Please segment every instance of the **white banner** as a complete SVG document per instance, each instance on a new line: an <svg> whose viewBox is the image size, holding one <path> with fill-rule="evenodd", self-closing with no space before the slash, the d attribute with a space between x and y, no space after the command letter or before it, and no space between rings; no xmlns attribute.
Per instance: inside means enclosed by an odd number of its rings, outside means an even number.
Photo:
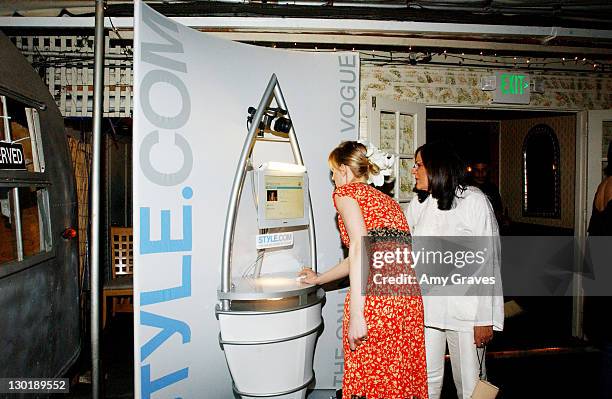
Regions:
<svg viewBox="0 0 612 399"><path fill-rule="evenodd" d="M356 53L335 52L321 53L281 50L252 46L221 39L187 28L157 13L140 1L135 2L134 76L135 87L133 152L135 274L134 287L135 345L135 396L139 398L232 398L232 386L224 355L218 342L219 328L215 313L220 276L222 240L231 185L246 134L247 107L257 105L272 74L276 74L291 116L310 178L310 189L314 211L320 271L333 266L342 256L331 196L333 189L327 163L328 153L342 140L357 139L359 115L359 59ZM315 370L318 387L327 388L339 386L337 357L341 347L336 335L342 294L330 293L324 310L326 329L316 348ZM245 241L255 249L255 239Z"/></svg>

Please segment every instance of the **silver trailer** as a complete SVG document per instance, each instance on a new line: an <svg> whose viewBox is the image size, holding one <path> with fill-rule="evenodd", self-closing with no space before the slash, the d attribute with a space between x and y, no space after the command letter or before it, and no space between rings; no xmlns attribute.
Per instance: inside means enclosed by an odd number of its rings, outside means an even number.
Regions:
<svg viewBox="0 0 612 399"><path fill-rule="evenodd" d="M28 62L4 34L0 32L0 301L0 378L19 377L63 377L79 356L82 344L80 324L78 238L63 238L63 233L70 228L77 229L77 207L75 181L62 116L47 88Z"/></svg>

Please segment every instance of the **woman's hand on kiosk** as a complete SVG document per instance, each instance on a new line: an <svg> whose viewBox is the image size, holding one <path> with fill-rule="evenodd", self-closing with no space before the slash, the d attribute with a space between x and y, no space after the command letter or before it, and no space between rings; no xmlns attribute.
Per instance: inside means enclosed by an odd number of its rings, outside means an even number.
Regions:
<svg viewBox="0 0 612 399"><path fill-rule="evenodd" d="M319 277L317 273L315 272L310 268L305 267L299 272L298 277L299 281L304 282L302 283L317 285L319 284Z"/></svg>

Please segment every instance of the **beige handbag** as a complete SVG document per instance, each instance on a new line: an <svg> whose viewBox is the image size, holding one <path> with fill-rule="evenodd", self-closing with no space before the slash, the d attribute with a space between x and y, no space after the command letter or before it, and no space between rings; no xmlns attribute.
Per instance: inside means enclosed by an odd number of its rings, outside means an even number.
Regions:
<svg viewBox="0 0 612 399"><path fill-rule="evenodd" d="M482 368L486 352L486 345L483 351L482 360L477 353L480 368L479 379L471 396L471 399L495 399L500 389L487 381L482 379L483 375Z"/></svg>
<svg viewBox="0 0 612 399"><path fill-rule="evenodd" d="M499 388L493 385L486 381L481 379L477 383L471 397L473 399L495 399L499 391Z"/></svg>

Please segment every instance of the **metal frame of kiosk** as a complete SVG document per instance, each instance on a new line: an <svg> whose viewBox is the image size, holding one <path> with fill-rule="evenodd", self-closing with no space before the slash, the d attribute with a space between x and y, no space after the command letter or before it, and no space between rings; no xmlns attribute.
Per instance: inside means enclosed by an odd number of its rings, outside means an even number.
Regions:
<svg viewBox="0 0 612 399"><path fill-rule="evenodd" d="M280 107L288 111L287 107L275 74L273 74L261 99L244 143L234 178L232 186L223 239L221 283L219 294L221 301L221 310L230 311L231 291L231 256L237 215L238 203L244 184L249 158L252 152L257 136L257 130L266 110L274 99ZM314 221L313 213L309 194L309 221L308 227L310 246L310 254L313 270L317 272L317 260ZM293 154L298 164L304 165L303 160L293 126L292 126L288 135Z"/></svg>
<svg viewBox="0 0 612 399"><path fill-rule="evenodd" d="M313 360L315 343L323 324L321 309L325 295L321 288L296 281L297 273L276 273L249 279L239 279L232 285L232 253L238 206L260 123L274 99L278 107L289 113L276 77L273 73L253 118L240 157L233 182L226 220L223 242L221 282L218 292L219 304L216 309L216 316L220 323L220 334L219 341L224 351L233 381L234 392L244 398L266 397L271 398L304 398L307 387L314 381ZM308 212L308 236L311 262L314 272L317 264L315 233L312 205L309 192L307 192ZM293 126L287 134L293 155L298 165L304 165ZM266 279L273 279L273 284L266 285ZM260 353L267 350L265 357Z"/></svg>

